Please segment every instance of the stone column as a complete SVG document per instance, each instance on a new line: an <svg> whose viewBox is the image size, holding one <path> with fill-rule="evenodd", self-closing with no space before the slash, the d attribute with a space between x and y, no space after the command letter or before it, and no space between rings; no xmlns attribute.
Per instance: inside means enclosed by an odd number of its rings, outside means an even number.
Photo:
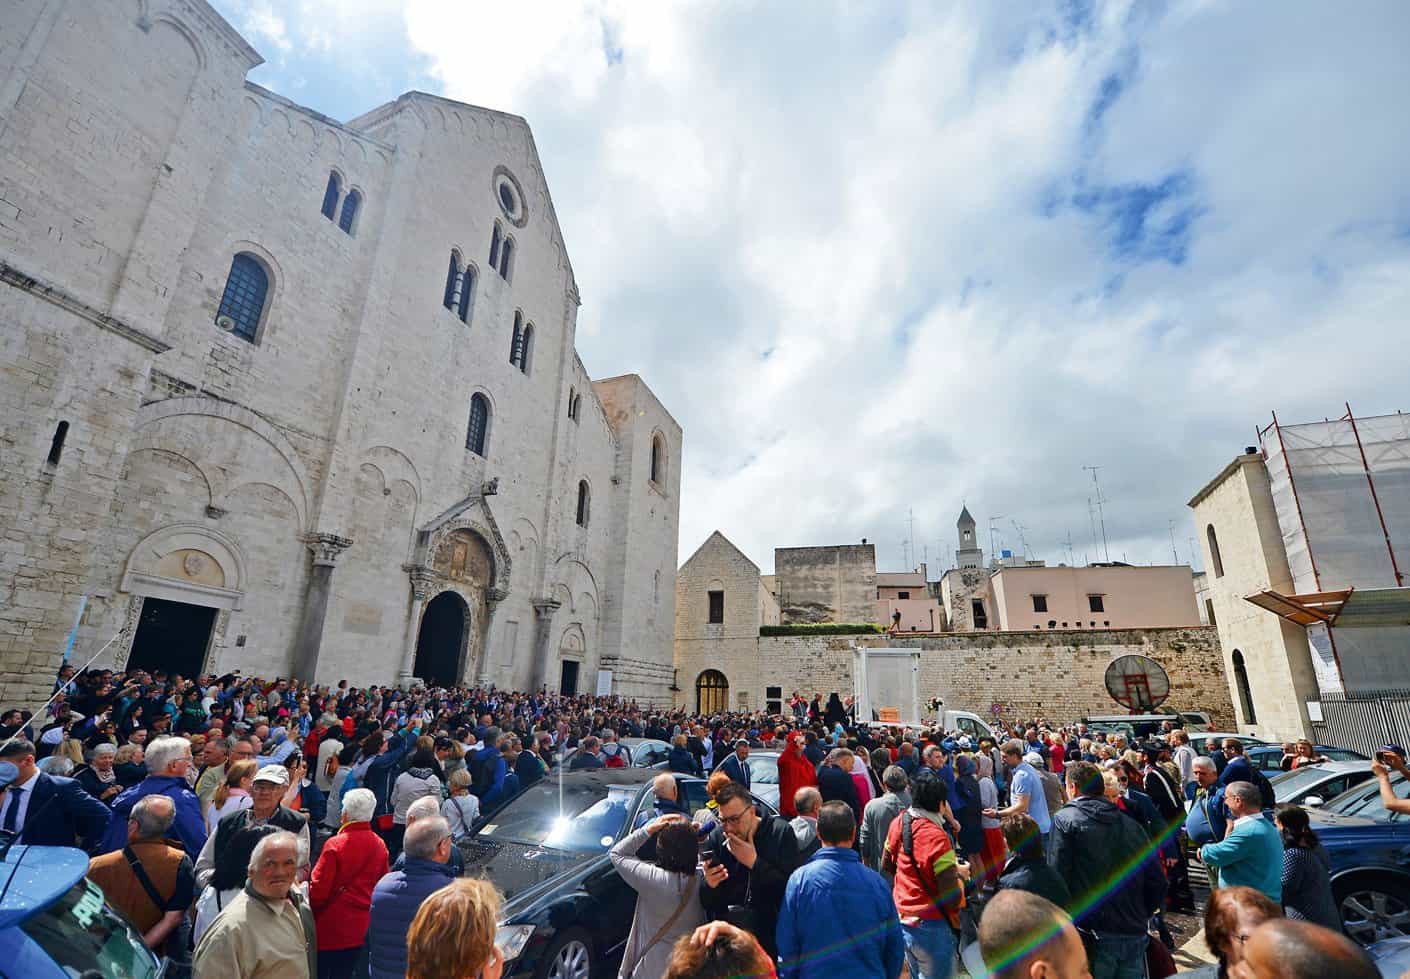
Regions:
<svg viewBox="0 0 1410 979"><path fill-rule="evenodd" d="M404 641L402 661L398 679L403 689L409 689L412 681L421 614L425 604L434 590L436 583L435 575L429 568L418 566L403 567L409 573L412 589L412 599Z"/></svg>
<svg viewBox="0 0 1410 979"><path fill-rule="evenodd" d="M331 586L331 579L336 559L354 541L331 534L313 534L303 538L313 557L306 597L295 647L294 664L294 676L307 682L314 682L316 673Z"/></svg>
<svg viewBox="0 0 1410 979"><path fill-rule="evenodd" d="M529 690L536 692L546 683L551 654L550 649L552 618L557 609L561 606L561 602L551 599L541 599L533 602L535 617L534 663Z"/></svg>
<svg viewBox="0 0 1410 979"><path fill-rule="evenodd" d="M486 686L490 663L489 650L490 635L494 624L494 616L500 601L487 593L483 602L483 612L476 624L475 649L473 654L468 656L461 682L474 686Z"/></svg>

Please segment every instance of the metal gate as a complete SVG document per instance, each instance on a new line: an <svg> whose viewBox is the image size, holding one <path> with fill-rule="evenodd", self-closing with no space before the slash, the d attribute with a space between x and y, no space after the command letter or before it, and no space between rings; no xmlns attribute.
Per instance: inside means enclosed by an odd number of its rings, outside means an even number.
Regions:
<svg viewBox="0 0 1410 979"><path fill-rule="evenodd" d="M1327 694L1318 701L1309 701L1309 714L1314 717L1319 706L1322 720L1311 722L1318 742L1329 746L1348 747L1370 756L1387 742L1404 746L1410 739L1410 690L1392 690L1373 696L1361 697Z"/></svg>

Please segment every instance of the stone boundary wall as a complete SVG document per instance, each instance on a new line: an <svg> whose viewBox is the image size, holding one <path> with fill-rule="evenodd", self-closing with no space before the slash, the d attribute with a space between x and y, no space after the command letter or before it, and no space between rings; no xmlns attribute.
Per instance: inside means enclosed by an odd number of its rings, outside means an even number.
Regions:
<svg viewBox="0 0 1410 979"><path fill-rule="evenodd" d="M922 637L889 636L759 637L752 676L738 649L716 661L730 682L730 705L735 708L743 691L750 706L763 705L767 686L780 686L786 699L795 689L810 697L813 692L850 694L852 687L852 646L921 649L921 699L940 696L951 709L970 710L988 718L997 704L1005 718L1040 715L1054 721L1071 721L1082 715L1125 713L1105 692L1104 671L1114 657L1132 652L1148 655L1165 667L1173 686L1167 708L1208 711L1217 730L1233 730L1234 715L1215 629L1208 627L1154 629L968 633ZM708 642L690 644L690 663L680 662L683 648L677 645L680 692L676 702L694 706L694 677L714 659Z"/></svg>

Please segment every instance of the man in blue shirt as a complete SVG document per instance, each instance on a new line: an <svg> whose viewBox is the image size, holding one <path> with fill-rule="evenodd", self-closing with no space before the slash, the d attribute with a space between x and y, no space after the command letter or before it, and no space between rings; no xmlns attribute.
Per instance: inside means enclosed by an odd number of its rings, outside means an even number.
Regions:
<svg viewBox="0 0 1410 979"><path fill-rule="evenodd" d="M824 804L819 811L816 830L823 847L788 879L776 932L780 961L779 979L803 979L863 976L896 979L900 974L905 955L902 934L891 891L879 874L862 864L852 844L856 830L855 815L846 803L835 801Z"/></svg>
<svg viewBox="0 0 1410 979"><path fill-rule="evenodd" d="M1001 809L985 809L983 816L1000 819L1015 813L1025 813L1037 823L1043 842L1045 855L1051 856L1051 837L1052 821L1040 776L1033 767L1023 760L1024 743L1013 738L1002 746L1002 759L1009 776L1010 805Z"/></svg>

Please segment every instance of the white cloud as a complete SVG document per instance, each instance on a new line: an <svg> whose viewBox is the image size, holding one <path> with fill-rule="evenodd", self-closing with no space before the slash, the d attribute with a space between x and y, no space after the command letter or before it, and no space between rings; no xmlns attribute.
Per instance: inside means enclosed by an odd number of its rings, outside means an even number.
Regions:
<svg viewBox="0 0 1410 979"><path fill-rule="evenodd" d="M457 0L411 0L405 5L298 0L287 9L290 66L302 56L377 44L387 85L424 75L447 96L522 114L533 127L583 293L578 345L593 371L639 370L686 428L681 556L717 527L767 568L773 546L875 539L885 565L899 567L908 506L935 567L954 546L953 520L963 498L982 524L998 513L1005 545L1017 546L1016 519L1040 556L1060 560L1070 532L1077 558L1092 554L1086 465L1100 465L1112 557L1168 561L1171 518L1181 558L1189 559L1187 500L1269 417L1322 418L1348 400L1363 413L1405 409L1403 322L1410 295L1410 194L1400 172L1410 150L1410 62L1401 56L1410 9L1392 1L1361 6L1355 18L1310 0L1268 11L1239 4L1101 4L1087 17L1082 5L630 2L472 4ZM258 29L259 0L226 0L245 28Z"/></svg>

